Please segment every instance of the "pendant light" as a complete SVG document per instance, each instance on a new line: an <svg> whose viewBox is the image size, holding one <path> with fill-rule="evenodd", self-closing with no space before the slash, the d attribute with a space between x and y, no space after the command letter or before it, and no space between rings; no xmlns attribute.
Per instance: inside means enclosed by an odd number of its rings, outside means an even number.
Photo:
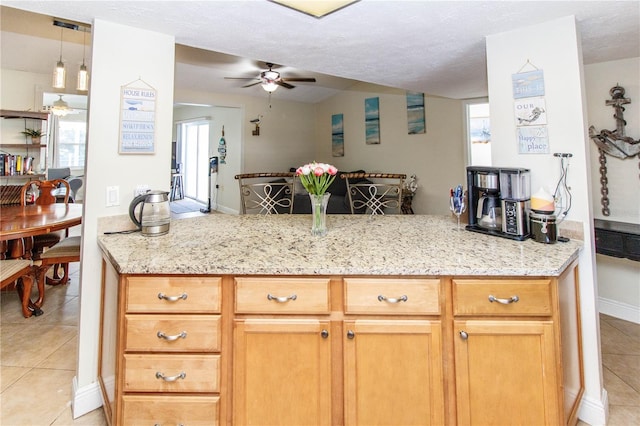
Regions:
<svg viewBox="0 0 640 426"><path fill-rule="evenodd" d="M66 82L66 72L65 65L62 61L62 51L63 33L63 29L61 26L60 51L60 56L53 73L53 80L52 87L56 89L64 89Z"/></svg>
<svg viewBox="0 0 640 426"><path fill-rule="evenodd" d="M89 76L87 68L85 64L86 42L86 28L83 34L83 61L78 72L77 79L77 91L88 91L89 85Z"/></svg>

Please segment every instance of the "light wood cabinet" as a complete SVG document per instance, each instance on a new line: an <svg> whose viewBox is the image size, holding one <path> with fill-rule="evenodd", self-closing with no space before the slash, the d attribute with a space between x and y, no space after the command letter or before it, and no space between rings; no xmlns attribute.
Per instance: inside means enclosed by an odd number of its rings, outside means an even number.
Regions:
<svg viewBox="0 0 640 426"><path fill-rule="evenodd" d="M444 404L440 322L423 320L345 320L344 353L344 416L346 425L435 425L444 424Z"/></svg>
<svg viewBox="0 0 640 426"><path fill-rule="evenodd" d="M575 281L566 278L560 282L557 278L541 279L507 279L493 278L452 280L452 292L453 330L457 424L472 425L534 424L538 425L575 424L579 397L564 392L562 339L568 347L564 350L576 351L570 347L579 347L579 334L573 334L577 330L563 329L559 309L559 303L576 306L577 301L573 292L573 300L564 300L558 286L574 286ZM579 325L579 318L576 314L570 322ZM583 381L580 377L578 387L582 388ZM580 364L580 359L574 359L572 363Z"/></svg>
<svg viewBox="0 0 640 426"><path fill-rule="evenodd" d="M298 319L249 319L236 321L234 333L233 412L233 425L331 425L331 341L329 337L329 320Z"/></svg>
<svg viewBox="0 0 640 426"><path fill-rule="evenodd" d="M421 425L438 424L483 425L526 424L547 425L574 424L583 389L579 324L577 268L573 264L559 277L382 277L170 276L120 275L105 262L103 272L103 287L100 380L108 420L111 424L342 425ZM114 311L116 325L111 324Z"/></svg>

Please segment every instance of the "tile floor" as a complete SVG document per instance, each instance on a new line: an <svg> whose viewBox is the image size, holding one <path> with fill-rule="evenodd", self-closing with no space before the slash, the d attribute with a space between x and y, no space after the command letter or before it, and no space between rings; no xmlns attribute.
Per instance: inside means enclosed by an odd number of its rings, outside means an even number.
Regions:
<svg viewBox="0 0 640 426"><path fill-rule="evenodd" d="M78 266L71 264L70 285L54 287L47 286L43 316L26 319L22 317L15 291L3 292L0 297L0 422L3 426L76 425L106 426L106 421L101 408L93 411L75 420L72 419L70 404L72 379L75 375L77 352ZM610 407L609 426L640 425L640 325L621 320L601 314L601 337L605 387L608 392Z"/></svg>

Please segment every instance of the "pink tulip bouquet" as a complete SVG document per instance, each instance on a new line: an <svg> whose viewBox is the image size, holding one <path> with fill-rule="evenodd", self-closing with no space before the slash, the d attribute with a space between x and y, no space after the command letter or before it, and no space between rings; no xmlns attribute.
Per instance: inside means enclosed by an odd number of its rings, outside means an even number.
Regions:
<svg viewBox="0 0 640 426"><path fill-rule="evenodd" d="M297 169L296 173L305 189L311 194L316 195L323 195L334 180L338 171L335 166L323 163L318 163L314 162L302 166Z"/></svg>

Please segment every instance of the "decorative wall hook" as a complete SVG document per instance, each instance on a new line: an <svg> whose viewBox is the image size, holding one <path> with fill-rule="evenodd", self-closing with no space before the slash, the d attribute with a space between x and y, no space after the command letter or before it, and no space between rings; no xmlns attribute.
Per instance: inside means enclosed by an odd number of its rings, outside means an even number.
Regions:
<svg viewBox="0 0 640 426"><path fill-rule="evenodd" d="M261 121L262 115L259 115L257 118L250 121L251 123L255 124L255 128L252 132L252 135L255 136L259 136L260 134L260 129L259 125Z"/></svg>
<svg viewBox="0 0 640 426"><path fill-rule="evenodd" d="M608 130L602 130L597 134L594 126L589 126L589 136L598 147L599 151L601 195L602 212L604 216L610 216L608 193L608 187L606 155L610 155L617 158L624 159L640 156L640 139L636 140L625 135L625 130L626 122L623 117L625 109L623 105L631 103L631 99L624 97L625 91L623 87L616 85L610 89L611 100L607 100L605 104L613 107L615 111L613 116L616 121L616 130L612 131Z"/></svg>

